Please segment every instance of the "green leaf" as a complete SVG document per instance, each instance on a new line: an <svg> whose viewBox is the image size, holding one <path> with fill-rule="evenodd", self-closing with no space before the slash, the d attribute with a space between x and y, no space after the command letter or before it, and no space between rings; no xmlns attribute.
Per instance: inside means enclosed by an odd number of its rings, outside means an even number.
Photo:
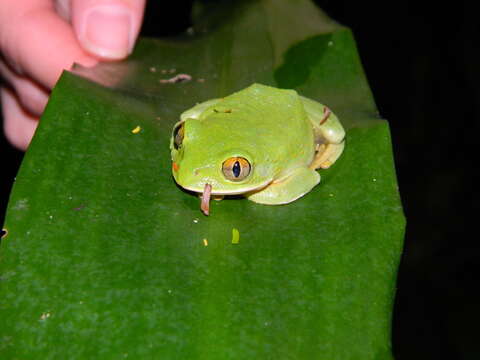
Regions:
<svg viewBox="0 0 480 360"><path fill-rule="evenodd" d="M9 203L5 224L9 234L1 240L0 256L0 359L153 359L391 359L390 326L396 273L402 246L404 221L395 177L388 124L379 118L349 30L335 23L307 0L240 2L206 2L195 7L195 28L187 34L173 39L142 39L129 61L64 74L54 89L38 130L23 161ZM330 105L348 129L345 153L332 168L321 172L322 182L303 198L286 206L264 206L240 198L211 203L211 216L201 215L198 198L181 190L172 180L169 144L171 129L182 111L201 101L230 94L255 82L295 89L304 95ZM182 72L192 77L190 81L175 83L160 82Z"/></svg>

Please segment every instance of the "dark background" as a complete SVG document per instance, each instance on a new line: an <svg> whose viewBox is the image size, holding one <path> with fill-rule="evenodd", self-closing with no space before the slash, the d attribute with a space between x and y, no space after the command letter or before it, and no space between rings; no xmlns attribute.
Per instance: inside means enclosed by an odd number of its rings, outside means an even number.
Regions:
<svg viewBox="0 0 480 360"><path fill-rule="evenodd" d="M476 291L478 274L478 238L473 225L479 206L474 187L479 112L478 107L480 74L479 33L479 22L473 7L463 2L444 3L436 2L434 6L416 1L353 2L340 0L318 0L317 2L330 16L353 30L365 70L381 115L389 121L391 127L395 160L402 200L408 223L404 251L400 268L393 327L393 343L396 359L480 359L480 349L478 345L480 314L478 307L480 297ZM179 1L169 5L167 17L164 3L150 0L142 34L152 36L173 35L189 27L189 1ZM8 145L0 133L1 182L0 187L0 219L2 223L9 192L23 154Z"/></svg>

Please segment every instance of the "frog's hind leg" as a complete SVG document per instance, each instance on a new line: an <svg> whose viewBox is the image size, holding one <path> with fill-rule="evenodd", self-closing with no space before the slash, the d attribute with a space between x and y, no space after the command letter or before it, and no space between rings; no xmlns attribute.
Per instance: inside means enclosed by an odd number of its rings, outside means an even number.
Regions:
<svg viewBox="0 0 480 360"><path fill-rule="evenodd" d="M335 114L326 106L316 101L301 96L301 100L314 130L315 135L316 151L315 156L310 166L311 169L316 169L321 168L325 169L329 167L339 158L343 151L345 143L344 141L345 133L343 127Z"/></svg>
<svg viewBox="0 0 480 360"><path fill-rule="evenodd" d="M315 171L306 167L294 169L293 173L286 177L274 181L259 191L247 194L246 197L250 200L261 204L274 205L286 204L294 201L307 193L316 185L320 182L320 175Z"/></svg>

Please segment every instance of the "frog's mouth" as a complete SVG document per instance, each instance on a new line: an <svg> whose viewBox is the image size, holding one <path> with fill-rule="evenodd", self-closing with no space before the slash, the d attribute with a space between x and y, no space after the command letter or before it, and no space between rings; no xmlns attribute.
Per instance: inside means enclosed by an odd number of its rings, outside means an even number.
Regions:
<svg viewBox="0 0 480 360"><path fill-rule="evenodd" d="M207 185L211 186L211 195L217 195L222 196L227 195L241 195L246 193L255 192L262 189L271 183L272 183L273 179L268 179L260 183L253 186L249 185L243 185L245 186L238 185L238 188L234 189L230 188L225 190L220 184L217 188L215 182L209 183L205 183L205 185L196 184L192 186L183 185L177 182L181 187L189 191L195 192L201 194L205 191L205 186Z"/></svg>

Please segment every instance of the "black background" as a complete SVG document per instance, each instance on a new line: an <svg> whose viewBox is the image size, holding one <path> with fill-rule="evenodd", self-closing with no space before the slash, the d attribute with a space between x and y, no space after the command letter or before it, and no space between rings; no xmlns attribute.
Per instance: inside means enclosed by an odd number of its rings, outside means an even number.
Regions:
<svg viewBox="0 0 480 360"><path fill-rule="evenodd" d="M418 1L351 2L339 0L318 0L317 2L330 16L353 30L365 70L381 115L390 122L396 166L402 200L408 223L403 256L400 269L393 325L393 345L396 359L480 359L480 349L478 345L480 314L478 307L480 297L476 291L478 274L478 239L475 223L479 205L474 185L477 160L475 151L477 144L479 117L478 107L480 74L479 33L477 14L467 2L436 2L434 6ZM173 35L189 27L189 1L178 1L167 5L150 0L142 33L149 36ZM23 154L9 146L2 134L0 140L1 177L0 190L0 222L2 222L9 192Z"/></svg>

